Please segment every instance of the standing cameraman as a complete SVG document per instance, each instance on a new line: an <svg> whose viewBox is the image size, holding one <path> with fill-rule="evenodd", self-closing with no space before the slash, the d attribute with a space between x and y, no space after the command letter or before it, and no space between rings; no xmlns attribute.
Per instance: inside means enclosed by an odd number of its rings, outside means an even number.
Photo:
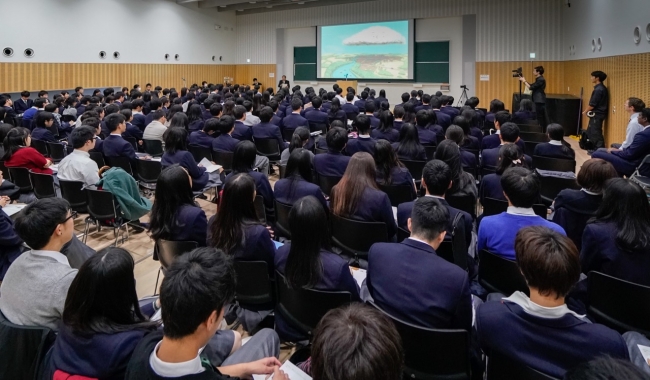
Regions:
<svg viewBox="0 0 650 380"><path fill-rule="evenodd" d="M534 84L529 84L523 76L518 79L524 83L526 87L532 91L532 100L535 104L537 120L544 131L546 130L547 122L545 106L546 100L545 87L546 89L546 82L543 76L544 70L543 66L538 66L533 69L533 73L536 78Z"/></svg>

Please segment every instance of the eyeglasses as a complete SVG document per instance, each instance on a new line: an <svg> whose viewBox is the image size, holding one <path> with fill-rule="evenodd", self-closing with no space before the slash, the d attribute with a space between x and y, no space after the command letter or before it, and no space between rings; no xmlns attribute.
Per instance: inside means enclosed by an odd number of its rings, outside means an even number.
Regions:
<svg viewBox="0 0 650 380"><path fill-rule="evenodd" d="M65 223L70 219L75 219L77 217L78 213L76 211L70 210L70 216L68 217L62 222L59 224L63 224Z"/></svg>

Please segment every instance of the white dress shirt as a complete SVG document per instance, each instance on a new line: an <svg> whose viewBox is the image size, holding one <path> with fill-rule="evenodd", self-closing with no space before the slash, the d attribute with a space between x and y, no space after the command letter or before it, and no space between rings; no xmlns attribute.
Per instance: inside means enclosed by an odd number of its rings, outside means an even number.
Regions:
<svg viewBox="0 0 650 380"><path fill-rule="evenodd" d="M243 123L245 125L249 126L253 126L261 123L261 121L259 117L255 116L250 112L247 112L246 114L246 118Z"/></svg>
<svg viewBox="0 0 650 380"><path fill-rule="evenodd" d="M202 365L200 357L198 355L193 359L187 362L173 363L164 362L158 358L157 353L161 343L159 342L151 354L150 357L149 363L153 371L159 376L166 378L175 378L190 375L201 373L205 371L205 369Z"/></svg>
<svg viewBox="0 0 650 380"><path fill-rule="evenodd" d="M86 185L93 185L99 182L98 167L96 162L91 159L89 153L79 150L75 150L67 156L59 163L57 177L62 180L75 181L83 182Z"/></svg>
<svg viewBox="0 0 650 380"><path fill-rule="evenodd" d="M635 135L640 132L645 128L638 123L638 117L639 113L635 113L631 115L628 125L626 129L626 137L625 141L621 145L620 149L623 150L630 146L633 140Z"/></svg>

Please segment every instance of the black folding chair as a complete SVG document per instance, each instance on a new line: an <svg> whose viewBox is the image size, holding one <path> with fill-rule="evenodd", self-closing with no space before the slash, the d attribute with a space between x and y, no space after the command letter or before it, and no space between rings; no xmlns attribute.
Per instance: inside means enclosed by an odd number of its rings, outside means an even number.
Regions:
<svg viewBox="0 0 650 380"><path fill-rule="evenodd" d="M11 180L10 175L8 171L6 166L5 165L4 161L0 161L0 171L2 171L3 175L7 177L6 178Z"/></svg>
<svg viewBox="0 0 650 380"><path fill-rule="evenodd" d="M102 153L100 152L96 152L90 151L89 154L91 159L97 163L98 168L100 168L100 169L104 166L106 166L104 158Z"/></svg>
<svg viewBox="0 0 650 380"><path fill-rule="evenodd" d="M49 156L49 153L47 149L47 145L46 141L33 139L31 141L31 146L44 156Z"/></svg>
<svg viewBox="0 0 650 380"><path fill-rule="evenodd" d="M234 265L237 278L235 293L235 299L239 306L245 309L254 309L260 306L272 304L275 302L275 285L269 275L268 264L263 261L243 261L235 260Z"/></svg>
<svg viewBox="0 0 650 380"><path fill-rule="evenodd" d="M277 270L275 278L277 299L276 312L282 315L287 322L300 332L311 339L314 330L322 318L329 311L350 304L352 300L350 292L341 291L324 291L312 289L298 288L291 288L287 285L285 277Z"/></svg>
<svg viewBox="0 0 650 380"><path fill-rule="evenodd" d="M161 162L152 160L137 160L137 170L136 174L139 185L147 192L155 191L156 187L156 183L158 178L161 173L162 169Z"/></svg>
<svg viewBox="0 0 650 380"><path fill-rule="evenodd" d="M263 156L267 157L271 163L276 163L280 161L280 157L281 153L279 144L276 139L255 139L254 142L257 150L257 154Z"/></svg>
<svg viewBox="0 0 650 380"><path fill-rule="evenodd" d="M487 371L487 380L513 379L534 380L559 380L559 379L552 377L527 366L524 364L508 358L494 350L490 350L487 354L488 358Z"/></svg>
<svg viewBox="0 0 650 380"><path fill-rule="evenodd" d="M471 194L461 196L455 195L449 195L445 198L448 204L453 207L469 213L473 219L476 219L476 208L477 200L475 196Z"/></svg>
<svg viewBox="0 0 650 380"><path fill-rule="evenodd" d="M481 167L480 173L481 175L481 177L485 177L487 175L496 173L496 169L495 167L491 167L487 166L485 167Z"/></svg>
<svg viewBox="0 0 650 380"><path fill-rule="evenodd" d="M588 315L594 318L596 322L601 323L622 333L629 331L636 331L650 338L650 322L647 318L650 312L650 304L646 301L650 299L650 287L630 282L591 270L588 274ZM631 300L639 301L633 303Z"/></svg>
<svg viewBox="0 0 650 380"><path fill-rule="evenodd" d="M412 184L395 186L387 186L382 184L378 184L379 189L387 194L391 203L391 206L396 207L402 203L410 202L416 199L415 191Z"/></svg>
<svg viewBox="0 0 650 380"><path fill-rule="evenodd" d="M54 163L58 163L65 158L66 154L66 145L61 143L47 142L47 149L49 153L51 159Z"/></svg>
<svg viewBox="0 0 650 380"><path fill-rule="evenodd" d="M549 141L549 139L547 135L543 133L536 133L520 132L520 138L524 141L525 145L525 153L530 156L534 156L534 150L537 144L541 143L545 143Z"/></svg>
<svg viewBox="0 0 650 380"><path fill-rule="evenodd" d="M195 160L197 163L201 161L205 158L209 161L213 161L212 152L212 150L213 149L197 145L191 144L188 147L188 149L193 156Z"/></svg>
<svg viewBox="0 0 650 380"><path fill-rule="evenodd" d="M177 257L185 253L192 251L198 247L198 243L193 241L174 241L159 239L155 241L154 254L154 259L160 260L161 267L158 272L154 293L156 295L160 273L161 271L165 272Z"/></svg>
<svg viewBox="0 0 650 380"><path fill-rule="evenodd" d="M404 379L464 379L469 380L471 375L470 350L470 336L468 331L460 329L435 329L417 326L394 317L382 310L373 303L370 304L392 320L402 340L402 346L404 350L404 365L403 369Z"/></svg>
<svg viewBox="0 0 650 380"><path fill-rule="evenodd" d="M576 164L576 160L554 158L539 156L533 156L533 165L536 169L553 171L562 172L575 172Z"/></svg>
<svg viewBox="0 0 650 380"><path fill-rule="evenodd" d="M163 152L163 146L162 141L158 140L143 140L144 142L144 148L146 153L154 157L158 157L162 156Z"/></svg>
<svg viewBox="0 0 650 380"><path fill-rule="evenodd" d="M101 231L101 224L103 223L113 228L115 239L114 246L117 246L119 238L119 231L124 228L122 235L122 243L129 237L127 223L118 212L115 200L111 192L92 189L86 189L87 203L87 207L89 215L85 220L85 225L83 237L83 242L86 243L89 232L89 226L91 222L97 226L97 231Z"/></svg>
<svg viewBox="0 0 650 380"><path fill-rule="evenodd" d="M310 132L314 132L321 131L323 136L324 135L327 133L327 124L325 123L320 123L309 121L309 126Z"/></svg>
<svg viewBox="0 0 650 380"><path fill-rule="evenodd" d="M49 198L53 198L57 196L53 176L49 174L37 173L29 171L29 178L32 184L33 188L34 194L38 199Z"/></svg>
<svg viewBox="0 0 650 380"><path fill-rule="evenodd" d="M367 260L368 252L371 246L375 243L388 241L388 236L386 224L382 222L369 222L350 219L332 214L330 217L332 237L333 244L341 249L344 254L354 259L354 262L358 265L360 259Z"/></svg>
<svg viewBox="0 0 650 380"><path fill-rule="evenodd" d="M479 284L485 288L490 293L496 292L508 296L517 291L521 291L529 295L529 290L525 280L518 267L516 262L508 260L486 250L479 251Z"/></svg>
<svg viewBox="0 0 650 380"><path fill-rule="evenodd" d="M13 183L19 188L21 193L28 193L33 191L33 189L29 174L29 169L25 168L17 167L9 167L7 169L10 177Z"/></svg>
<svg viewBox="0 0 650 380"><path fill-rule="evenodd" d="M529 133L543 133L543 131L542 127L538 124L517 124L520 130L520 132Z"/></svg>
<svg viewBox="0 0 650 380"><path fill-rule="evenodd" d="M106 164L111 167L116 167L121 168L129 174L133 176L134 176L134 173L132 168L130 159L127 157L120 156L118 157L106 157Z"/></svg>
<svg viewBox="0 0 650 380"><path fill-rule="evenodd" d="M550 176L544 176L540 175L540 193L542 200L545 205L550 206L554 200L561 191L565 189L581 189L575 178L565 178Z"/></svg>
<svg viewBox="0 0 650 380"><path fill-rule="evenodd" d="M401 160L401 161L409 171L411 175L415 181L419 188L421 182L423 169L426 164L426 161L417 161L405 160Z"/></svg>
<svg viewBox="0 0 650 380"><path fill-rule="evenodd" d="M232 165L234 153L225 151L212 151L212 157L215 164L222 166L225 173L227 174L232 171Z"/></svg>
<svg viewBox="0 0 650 380"><path fill-rule="evenodd" d="M0 358L0 377L4 379L12 379L29 380L39 378L37 375L47 353L55 340L56 334L49 328L38 326L25 326L12 323L0 311Z"/></svg>
<svg viewBox="0 0 650 380"><path fill-rule="evenodd" d="M317 174L318 184L322 192L328 196L330 195L331 191L331 189L339 183L341 179L341 177L331 177L323 176L319 174Z"/></svg>
<svg viewBox="0 0 650 380"><path fill-rule="evenodd" d="M276 224L276 235L284 237L290 240L291 238L291 234L289 222L289 214L293 206L293 205L280 202L276 200L274 202L275 206Z"/></svg>
<svg viewBox="0 0 650 380"><path fill-rule="evenodd" d="M407 230L401 227L398 227L397 232L397 241L398 243L401 242L407 238L410 237L410 232Z"/></svg>
<svg viewBox="0 0 650 380"><path fill-rule="evenodd" d="M328 150L324 149L320 149L315 147L314 149L314 153L315 155L319 154L323 154L328 153Z"/></svg>
<svg viewBox="0 0 650 380"><path fill-rule="evenodd" d="M260 195L256 195L255 199L254 200L254 208L259 221L262 223L267 224L266 210L263 197Z"/></svg>
<svg viewBox="0 0 650 380"><path fill-rule="evenodd" d="M59 179L59 183L61 191L62 197L67 200L70 204L72 210L81 213L87 213L87 197L83 189L84 183L79 181L70 181Z"/></svg>
<svg viewBox="0 0 650 380"><path fill-rule="evenodd" d="M286 177L286 165L279 165L279 175L280 179L282 179Z"/></svg>
<svg viewBox="0 0 650 380"><path fill-rule="evenodd" d="M126 141L130 143L136 152L138 151L138 143L136 138L131 136L126 136L128 137L123 137Z"/></svg>
<svg viewBox="0 0 650 380"><path fill-rule="evenodd" d="M282 131L282 136L285 142L286 141L291 141L291 138L293 134L295 131L295 129L288 129L284 128ZM305 126L308 128L309 128L309 126Z"/></svg>
<svg viewBox="0 0 650 380"><path fill-rule="evenodd" d="M430 160L434 159L435 153L437 146L435 145L424 145L425 150L426 154L427 160Z"/></svg>

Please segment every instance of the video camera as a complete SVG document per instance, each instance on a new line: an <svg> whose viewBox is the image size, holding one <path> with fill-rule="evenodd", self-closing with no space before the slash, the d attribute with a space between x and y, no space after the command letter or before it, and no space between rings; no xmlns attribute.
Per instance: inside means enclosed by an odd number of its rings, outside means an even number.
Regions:
<svg viewBox="0 0 650 380"><path fill-rule="evenodd" d="M512 71L512 76L515 78L519 78L523 76L522 69L522 67L520 67Z"/></svg>

